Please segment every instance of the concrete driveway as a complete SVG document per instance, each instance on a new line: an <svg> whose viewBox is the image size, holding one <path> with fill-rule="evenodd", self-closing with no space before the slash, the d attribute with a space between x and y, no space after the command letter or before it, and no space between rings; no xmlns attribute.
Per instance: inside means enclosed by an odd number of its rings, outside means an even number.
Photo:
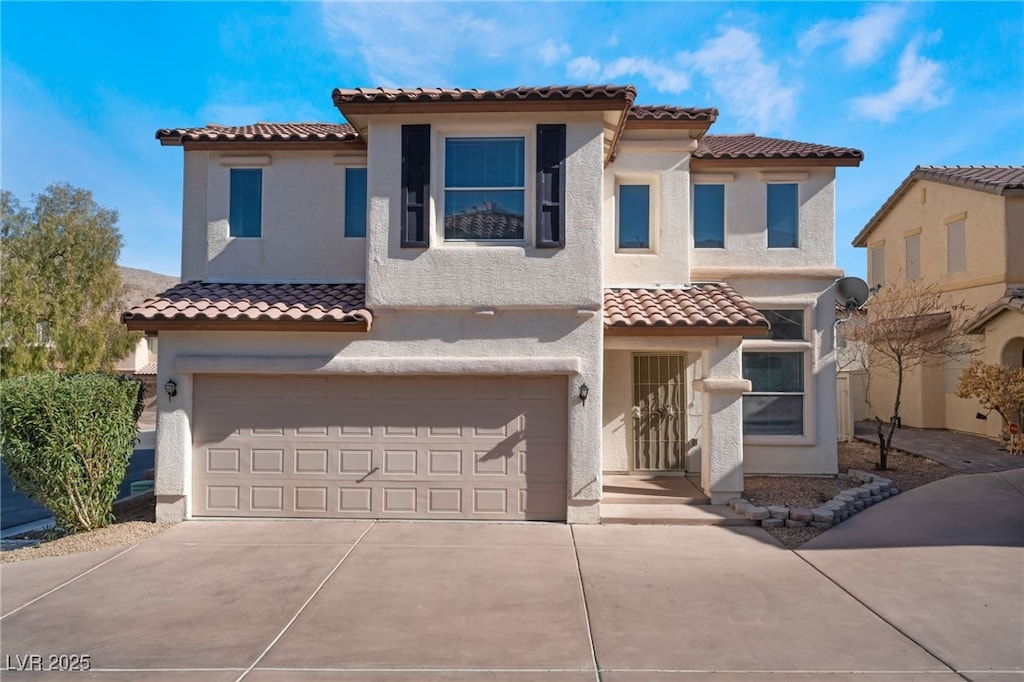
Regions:
<svg viewBox="0 0 1024 682"><path fill-rule="evenodd" d="M1024 653L1007 643L1022 636L1021 545L950 548L941 556L907 554L882 563L870 553L887 551L870 542L858 549L820 548L794 553L781 548L758 528L590 526L532 524L237 521L184 523L135 547L3 565L0 650L5 680L69 680L66 673L16 672L29 655L39 655L44 669L53 655L89 654L93 671L70 679L281 682L466 680L625 681L672 679L743 682L793 680L928 682L932 680L1022 681ZM955 574L973 576L966 597L953 587L919 590L908 576L934 570L933 561L953 561ZM849 521L850 530L897 502L897 498ZM969 635L957 648L942 647L942 637Z"/></svg>

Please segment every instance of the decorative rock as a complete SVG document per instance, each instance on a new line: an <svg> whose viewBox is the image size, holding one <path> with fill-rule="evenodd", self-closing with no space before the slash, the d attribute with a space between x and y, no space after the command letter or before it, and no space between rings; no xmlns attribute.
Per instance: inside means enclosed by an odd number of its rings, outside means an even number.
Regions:
<svg viewBox="0 0 1024 682"><path fill-rule="evenodd" d="M789 511L789 518L792 520L802 522L808 522L814 519L814 514L810 509L804 508L791 508Z"/></svg>
<svg viewBox="0 0 1024 682"><path fill-rule="evenodd" d="M896 495L900 493L900 491L898 488L894 487L889 491L891 495Z"/></svg>
<svg viewBox="0 0 1024 682"><path fill-rule="evenodd" d="M826 508L821 507L811 510L813 515L813 521L820 522L827 522L830 526L835 516L833 512Z"/></svg>
<svg viewBox="0 0 1024 682"><path fill-rule="evenodd" d="M747 507L741 512L747 519L760 521L769 518L770 516L768 509L764 507L751 505Z"/></svg>
<svg viewBox="0 0 1024 682"><path fill-rule="evenodd" d="M855 502L857 498L857 496L841 493L835 496L833 500L843 504L849 509Z"/></svg>
<svg viewBox="0 0 1024 682"><path fill-rule="evenodd" d="M851 497L855 499L859 496L858 489L856 488L851 488L849 489L845 489L839 492L836 496L837 497L845 495Z"/></svg>
<svg viewBox="0 0 1024 682"><path fill-rule="evenodd" d="M767 506L767 508L772 518L777 519L786 519L789 515L789 508L785 506L773 505Z"/></svg>
<svg viewBox="0 0 1024 682"><path fill-rule="evenodd" d="M782 519L773 517L761 521L761 525L766 528L773 527L782 527L785 525L785 521Z"/></svg>
<svg viewBox="0 0 1024 682"><path fill-rule="evenodd" d="M874 495L870 498L872 503L872 504L876 504L884 500L885 498L880 494L878 495Z"/></svg>
<svg viewBox="0 0 1024 682"><path fill-rule="evenodd" d="M855 509L857 512L861 511L867 506L864 500L857 500L854 504Z"/></svg>
<svg viewBox="0 0 1024 682"><path fill-rule="evenodd" d="M821 529L829 529L833 526L833 522L814 521L810 522L810 526Z"/></svg>
<svg viewBox="0 0 1024 682"><path fill-rule="evenodd" d="M786 527L791 528L801 527L805 527L809 524L804 521L799 521L792 519L786 519L784 522Z"/></svg>
<svg viewBox="0 0 1024 682"><path fill-rule="evenodd" d="M865 486L858 487L856 490L858 497L862 500L866 500L870 498L872 493L870 489Z"/></svg>
<svg viewBox="0 0 1024 682"><path fill-rule="evenodd" d="M744 498L740 497L730 498L727 502L727 506L729 506L733 511L737 511L737 507L743 504L747 504L747 502Z"/></svg>
<svg viewBox="0 0 1024 682"><path fill-rule="evenodd" d="M873 483L879 486L882 492L886 492L890 490L893 486L892 482L886 479L876 479Z"/></svg>
<svg viewBox="0 0 1024 682"><path fill-rule="evenodd" d="M871 473L862 470L850 469L849 472L850 476L860 481L865 483L869 482L873 479L875 475Z"/></svg>

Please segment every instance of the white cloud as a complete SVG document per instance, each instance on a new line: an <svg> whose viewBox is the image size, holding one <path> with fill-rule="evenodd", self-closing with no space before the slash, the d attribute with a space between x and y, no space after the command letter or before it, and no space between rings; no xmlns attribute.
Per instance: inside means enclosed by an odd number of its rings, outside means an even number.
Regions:
<svg viewBox="0 0 1024 682"><path fill-rule="evenodd" d="M556 43L553 39L549 39L542 44L538 50L538 56L542 64L546 66L551 66L569 55L571 51L568 45L564 43Z"/></svg>
<svg viewBox="0 0 1024 682"><path fill-rule="evenodd" d="M692 64L695 70L705 77L716 94L721 97L728 111L737 115L744 122L754 124L762 132L778 129L790 122L794 115L799 87L784 84L777 64L766 61L757 36L743 29L729 28L716 38L709 40L696 52L678 54L677 61L681 64Z"/></svg>
<svg viewBox="0 0 1024 682"><path fill-rule="evenodd" d="M458 75L459 66L478 65L480 60L494 60L520 53L527 45L535 45L538 27L524 22L520 8L487 3L487 17L477 14L469 3L359 3L326 2L321 5L322 25L339 55L347 59L355 55L362 57L374 85L416 87L450 86Z"/></svg>
<svg viewBox="0 0 1024 682"><path fill-rule="evenodd" d="M900 26L907 16L908 10L907 5L873 5L858 17L849 21L823 21L816 24L798 38L798 47L802 53L808 54L828 43L838 40L842 42L841 55L845 65L862 65L871 63L879 57L886 46L894 40Z"/></svg>
<svg viewBox="0 0 1024 682"><path fill-rule="evenodd" d="M854 98L851 103L856 112L866 118L883 122L890 122L905 111L921 112L931 110L948 103L951 98L951 91L945 81L941 64L918 54L920 40L916 39L910 42L902 53L900 58L896 82L889 90L881 93Z"/></svg>
<svg viewBox="0 0 1024 682"><path fill-rule="evenodd" d="M644 79L658 92L677 94L687 90L690 86L689 74L685 70L644 57L623 57L604 63L589 56L572 59L567 65L567 71L572 78L596 82L622 82L638 76Z"/></svg>

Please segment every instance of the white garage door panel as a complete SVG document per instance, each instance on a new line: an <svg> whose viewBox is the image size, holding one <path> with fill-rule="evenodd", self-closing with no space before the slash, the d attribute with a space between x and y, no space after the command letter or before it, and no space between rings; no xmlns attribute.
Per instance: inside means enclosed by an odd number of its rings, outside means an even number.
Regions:
<svg viewBox="0 0 1024 682"><path fill-rule="evenodd" d="M195 383L194 416L193 513L197 516L247 516L333 518L470 518L563 520L566 512L567 393L564 377L503 378L395 377L279 377L198 375Z"/></svg>

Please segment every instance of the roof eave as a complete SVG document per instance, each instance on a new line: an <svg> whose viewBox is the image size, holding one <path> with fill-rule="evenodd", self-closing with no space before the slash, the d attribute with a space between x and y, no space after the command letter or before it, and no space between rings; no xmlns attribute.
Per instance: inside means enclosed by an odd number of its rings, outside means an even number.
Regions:
<svg viewBox="0 0 1024 682"><path fill-rule="evenodd" d="M709 157L693 157L690 164L691 169L708 168L730 168L775 167L802 168L811 167L858 167L862 162L864 158L850 157L727 157L723 158Z"/></svg>

